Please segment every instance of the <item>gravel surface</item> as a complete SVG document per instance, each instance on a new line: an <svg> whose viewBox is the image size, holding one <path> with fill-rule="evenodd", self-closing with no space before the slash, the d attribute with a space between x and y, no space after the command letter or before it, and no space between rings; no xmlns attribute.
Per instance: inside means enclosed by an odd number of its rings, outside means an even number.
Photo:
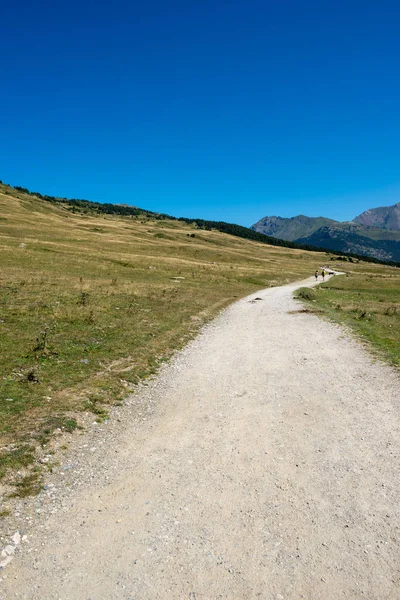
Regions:
<svg viewBox="0 0 400 600"><path fill-rule="evenodd" d="M312 280L259 292L228 308L146 386L142 386L103 426L90 423L86 432L72 435L69 451L59 451L61 463L38 498L19 501L2 537L2 561L10 562L0 574L0 599L22 598L34 600L193 599L338 600L342 599L393 600L400 599L399 480L398 461L400 444L399 377L391 368L375 360L340 327L320 320L315 315L299 312L301 305L292 299L292 292L301 285L314 285Z"/></svg>

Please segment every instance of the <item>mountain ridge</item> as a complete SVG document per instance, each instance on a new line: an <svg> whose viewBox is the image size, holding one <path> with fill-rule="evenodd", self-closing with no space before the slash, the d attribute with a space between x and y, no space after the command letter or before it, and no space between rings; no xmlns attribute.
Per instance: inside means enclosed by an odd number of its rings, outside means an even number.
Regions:
<svg viewBox="0 0 400 600"><path fill-rule="evenodd" d="M318 246L325 249L370 256L382 260L400 260L400 202L390 207L380 207L363 212L352 221L341 222L324 217L308 217L302 214L289 218L285 218L277 216L265 216L252 226L251 229L260 233L296 243ZM388 228L388 224L393 224L392 228Z"/></svg>
<svg viewBox="0 0 400 600"><path fill-rule="evenodd" d="M355 218L354 221L362 225L379 227L385 229L389 229L400 230L400 201L394 205L375 208L366 210Z"/></svg>

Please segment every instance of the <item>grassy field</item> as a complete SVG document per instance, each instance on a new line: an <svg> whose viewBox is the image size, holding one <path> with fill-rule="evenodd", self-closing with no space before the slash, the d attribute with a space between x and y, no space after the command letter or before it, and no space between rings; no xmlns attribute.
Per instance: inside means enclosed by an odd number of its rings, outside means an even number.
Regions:
<svg viewBox="0 0 400 600"><path fill-rule="evenodd" d="M346 276L332 277L315 289L301 292L296 295L307 301L312 310L317 310L323 315L333 320L348 326L363 340L369 342L371 348L376 355L395 366L400 367L400 270L386 266L364 263L354 264L333 262L329 265L338 270L345 270Z"/></svg>
<svg viewBox="0 0 400 600"><path fill-rule="evenodd" d="M0 287L0 478L7 482L15 469L33 464L37 449L47 445L55 428L72 431L78 425L81 411L90 411L99 420L105 419L110 406L119 402L139 381L156 371L159 365L185 344L205 322L234 300L262 288L300 279L310 275L324 258L324 254L269 246L231 236L215 231L204 231L178 221L158 221L140 217L125 217L72 213L64 207L49 203L0 185L0 242L1 264ZM26 491L34 489L29 469L26 473Z"/></svg>

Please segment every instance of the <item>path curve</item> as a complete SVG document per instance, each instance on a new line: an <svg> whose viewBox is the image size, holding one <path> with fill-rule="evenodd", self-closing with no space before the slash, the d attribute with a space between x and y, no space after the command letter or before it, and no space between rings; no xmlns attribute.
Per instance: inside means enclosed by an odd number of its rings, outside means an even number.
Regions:
<svg viewBox="0 0 400 600"><path fill-rule="evenodd" d="M395 600L400 597L399 492L398 462L400 446L399 377L392 369L374 360L338 326L320 321L315 315L295 312L301 305L292 299L292 292L301 285L314 285L309 281L261 291L232 305L215 320L149 385L133 396L107 427L94 426L88 438L78 438L67 465L61 464L56 487L63 494L48 489L37 501L37 506L54 507L40 522L26 549L15 558L0 589L0 598L22 598L34 600L120 600L193 599L338 600L342 599Z"/></svg>

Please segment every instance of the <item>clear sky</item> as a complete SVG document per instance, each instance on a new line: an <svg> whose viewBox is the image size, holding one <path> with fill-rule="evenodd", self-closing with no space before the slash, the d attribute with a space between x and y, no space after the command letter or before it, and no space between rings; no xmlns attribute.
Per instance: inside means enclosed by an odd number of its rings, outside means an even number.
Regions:
<svg viewBox="0 0 400 600"><path fill-rule="evenodd" d="M396 0L313 0L146 0L78 0L16 0L2 3L0 47L0 180L48 194L107 202L126 203L178 216L201 217L250 225L265 215L293 216L300 213L346 220L369 208L400 201L400 2Z"/></svg>

